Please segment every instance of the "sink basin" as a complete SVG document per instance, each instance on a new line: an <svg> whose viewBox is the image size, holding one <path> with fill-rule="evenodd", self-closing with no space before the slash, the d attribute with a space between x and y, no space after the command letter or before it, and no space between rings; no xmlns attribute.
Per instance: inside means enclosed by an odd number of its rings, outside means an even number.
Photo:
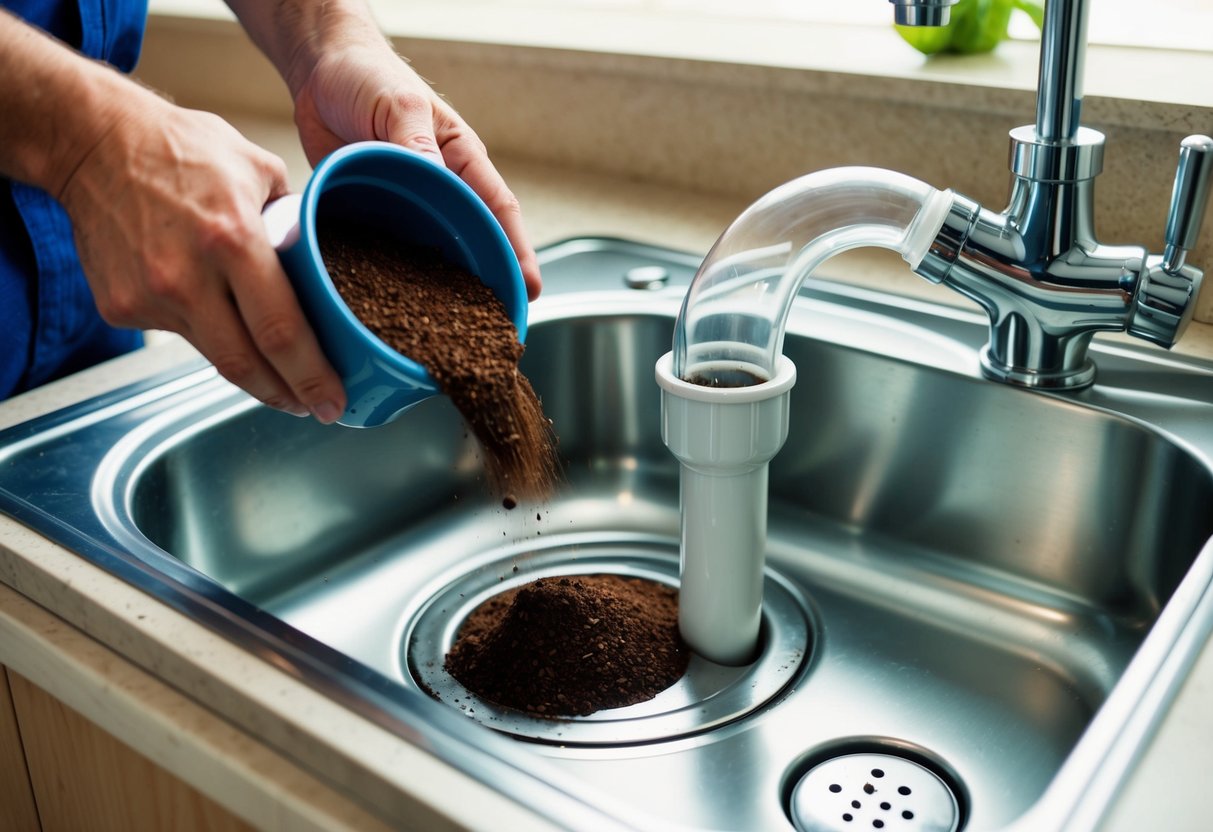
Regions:
<svg viewBox="0 0 1213 832"><path fill-rule="evenodd" d="M789 321L785 352L798 367L789 440L771 465L764 655L752 668L729 669L694 661L686 682L650 703L572 720L535 720L495 709L451 685L439 702L424 692L442 687L441 657L472 600L541 575L615 571L677 581L679 466L661 443L653 364L670 346L674 318L698 257L620 241L580 238L544 250L545 297L533 307L524 366L559 434L566 479L551 502L508 511L487 492L476 447L447 399L429 399L389 426L363 431L323 426L263 409L201 365L0 433L0 508L263 655L279 655L313 685L568 827L792 829L793 791L802 777L827 761L850 754L887 755L928 769L953 794L960 829L1078 829L1097 824L1213 624L1213 510L1213 366L1143 348L1096 343L1097 384L1077 394L1034 394L981 380L977 356L985 335L985 316L820 281L808 281ZM894 812L911 811L912 798L891 792Z"/></svg>

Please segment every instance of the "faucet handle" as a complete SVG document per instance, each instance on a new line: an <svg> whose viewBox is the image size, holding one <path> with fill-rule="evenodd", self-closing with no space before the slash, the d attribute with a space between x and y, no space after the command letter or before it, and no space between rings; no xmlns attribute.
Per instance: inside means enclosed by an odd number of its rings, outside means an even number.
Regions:
<svg viewBox="0 0 1213 832"><path fill-rule="evenodd" d="M1202 135L1192 135L1181 141L1179 159L1165 234L1166 246L1163 257L1162 268L1170 275L1177 275L1184 264L1187 251L1194 247L1201 225L1207 200L1210 173L1213 169L1213 138Z"/></svg>
<svg viewBox="0 0 1213 832"><path fill-rule="evenodd" d="M1178 341L1192 318L1204 272L1188 264L1183 264L1174 271L1167 270L1163 256L1148 255L1138 283L1127 324L1128 333L1168 349Z"/></svg>

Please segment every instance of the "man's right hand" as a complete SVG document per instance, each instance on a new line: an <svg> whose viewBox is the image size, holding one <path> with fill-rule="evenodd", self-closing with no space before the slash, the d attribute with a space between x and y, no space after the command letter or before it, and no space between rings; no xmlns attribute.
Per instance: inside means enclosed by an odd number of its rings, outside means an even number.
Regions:
<svg viewBox="0 0 1213 832"><path fill-rule="evenodd" d="M330 422L337 420L346 405L341 381L323 355L264 231L261 208L288 190L284 162L248 141L218 116L177 107L111 69L81 56L5 12L0 10L0 77L24 79L0 90L0 174L40 187L60 200L72 220L79 256L102 317L115 326L170 330L182 334L230 380L270 406Z"/></svg>
<svg viewBox="0 0 1213 832"><path fill-rule="evenodd" d="M228 379L270 406L330 423L338 418L346 405L341 382L323 355L265 233L260 211L268 202L287 193L286 165L278 158L244 139L234 128L213 114L179 108L148 94L154 101L120 115L88 152L65 183L60 197L73 222L77 248L101 315L114 326L170 330L182 334Z"/></svg>

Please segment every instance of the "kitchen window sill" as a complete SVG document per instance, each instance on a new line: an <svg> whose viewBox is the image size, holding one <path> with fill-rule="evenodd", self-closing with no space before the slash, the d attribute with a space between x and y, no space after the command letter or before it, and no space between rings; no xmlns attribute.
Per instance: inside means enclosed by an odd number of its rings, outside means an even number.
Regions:
<svg viewBox="0 0 1213 832"><path fill-rule="evenodd" d="M1010 40L988 55L923 57L898 37L892 28L599 8L507 6L432 0L403 4L382 0L369 0L384 31L406 46L411 41L449 42L487 49L498 47L533 53L528 60L552 62L553 68L574 66L591 53L621 74L652 74L657 58L666 77L685 75L729 85L770 85L843 91L860 97L905 100L908 93L923 103L991 112L1022 112L1034 98L1038 65L1037 43ZM1189 51L1095 45L1088 47L1085 80L1088 121L1098 124L1208 131L1213 88L1203 81L1213 74L1213 51ZM161 22L211 23L232 21L230 10L213 0L151 0L150 13Z"/></svg>

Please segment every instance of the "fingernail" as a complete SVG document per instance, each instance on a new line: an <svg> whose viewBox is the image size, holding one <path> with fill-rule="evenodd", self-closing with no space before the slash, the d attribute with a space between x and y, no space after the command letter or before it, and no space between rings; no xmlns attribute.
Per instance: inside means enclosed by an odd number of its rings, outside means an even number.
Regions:
<svg viewBox="0 0 1213 832"><path fill-rule="evenodd" d="M341 410L335 403L326 401L312 406L311 410L312 414L316 419L324 424L330 424L336 422L341 415Z"/></svg>
<svg viewBox="0 0 1213 832"><path fill-rule="evenodd" d="M299 417L305 417L310 415L306 407L294 400L287 400L280 398L265 400L264 404L280 412Z"/></svg>

